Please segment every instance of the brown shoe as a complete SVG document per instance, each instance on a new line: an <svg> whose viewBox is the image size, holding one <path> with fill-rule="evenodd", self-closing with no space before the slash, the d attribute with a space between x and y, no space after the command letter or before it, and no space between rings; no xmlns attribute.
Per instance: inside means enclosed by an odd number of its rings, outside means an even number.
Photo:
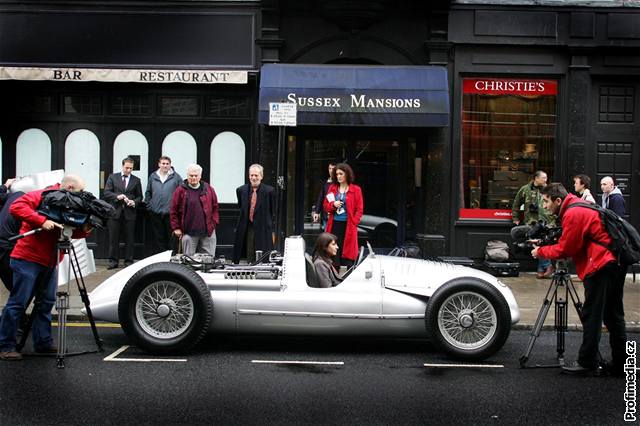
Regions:
<svg viewBox="0 0 640 426"><path fill-rule="evenodd" d="M539 279L544 279L545 277L545 272L543 271L538 271L536 275L536 278Z"/></svg>
<svg viewBox="0 0 640 426"><path fill-rule="evenodd" d="M18 361L23 359L23 357L19 352L13 351L6 351L0 352L0 359L7 361Z"/></svg>
<svg viewBox="0 0 640 426"><path fill-rule="evenodd" d="M554 272L554 268L553 265L549 265L545 271L544 272L543 277L546 278L551 278Z"/></svg>

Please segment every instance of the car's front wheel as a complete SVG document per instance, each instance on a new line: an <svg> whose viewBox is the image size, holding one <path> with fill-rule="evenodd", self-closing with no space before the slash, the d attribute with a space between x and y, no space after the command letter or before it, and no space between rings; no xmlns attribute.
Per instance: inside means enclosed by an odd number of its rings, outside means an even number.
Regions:
<svg viewBox="0 0 640 426"><path fill-rule="evenodd" d="M483 281L471 278L465 278L452 281L439 288L430 299L426 309L425 318L428 337L440 349L454 358L466 360L482 360L492 355L503 346L510 332L511 318L507 303L497 289Z"/></svg>
<svg viewBox="0 0 640 426"><path fill-rule="evenodd" d="M119 301L118 312L122 328L135 345L151 353L164 354L187 351L198 343L209 329L213 308L212 300L206 285L199 275L186 266L173 263L158 263L147 266L136 273L124 287Z"/></svg>

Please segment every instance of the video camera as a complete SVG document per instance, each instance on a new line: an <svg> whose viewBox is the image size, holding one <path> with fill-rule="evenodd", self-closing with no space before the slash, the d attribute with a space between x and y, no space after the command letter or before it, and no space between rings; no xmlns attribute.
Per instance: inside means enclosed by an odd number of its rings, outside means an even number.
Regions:
<svg viewBox="0 0 640 426"><path fill-rule="evenodd" d="M74 192L63 190L44 191L41 203L37 211L49 219L62 225L74 228L83 226L87 224L95 228L105 227L107 220L115 215L115 209L108 203L95 197L94 195L87 191Z"/></svg>
<svg viewBox="0 0 640 426"><path fill-rule="evenodd" d="M515 226L510 230L511 237L514 241L513 244L517 251L529 251L533 249L534 244L531 240L536 240L535 245L540 246L551 245L557 243L562 233L562 227L550 227L543 221L537 221L539 222L534 222L530 225L523 225Z"/></svg>

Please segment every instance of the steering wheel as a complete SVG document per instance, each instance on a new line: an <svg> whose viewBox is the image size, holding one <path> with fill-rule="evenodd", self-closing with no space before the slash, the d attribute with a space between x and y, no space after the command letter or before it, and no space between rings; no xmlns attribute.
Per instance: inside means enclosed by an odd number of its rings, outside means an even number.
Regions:
<svg viewBox="0 0 640 426"><path fill-rule="evenodd" d="M361 246L359 252L356 262L354 264L354 268L358 266L364 259L364 246Z"/></svg>

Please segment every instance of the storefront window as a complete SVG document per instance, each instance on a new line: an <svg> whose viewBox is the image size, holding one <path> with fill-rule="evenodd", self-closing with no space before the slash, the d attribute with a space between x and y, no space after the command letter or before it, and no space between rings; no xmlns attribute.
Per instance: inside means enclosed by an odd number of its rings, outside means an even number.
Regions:
<svg viewBox="0 0 640 426"><path fill-rule="evenodd" d="M553 176L555 160L557 81L552 80L491 78L464 78L463 83L462 131L462 175L459 218L464 219L511 219L512 202L518 189L532 179L532 174L537 170L544 170L549 177Z"/></svg>

